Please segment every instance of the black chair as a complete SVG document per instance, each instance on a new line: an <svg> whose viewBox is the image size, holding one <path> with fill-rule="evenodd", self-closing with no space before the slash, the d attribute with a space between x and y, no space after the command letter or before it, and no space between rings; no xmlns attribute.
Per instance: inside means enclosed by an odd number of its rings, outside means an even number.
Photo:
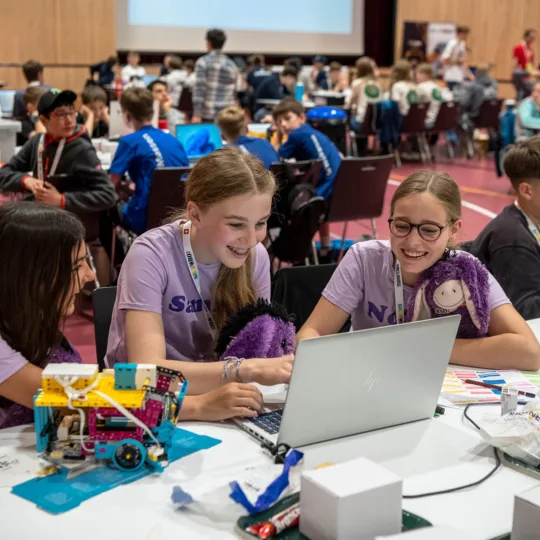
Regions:
<svg viewBox="0 0 540 540"><path fill-rule="evenodd" d="M342 237L342 245L340 257L342 256L349 221L364 219L371 219L373 236L377 238L375 218L382 214L386 188L394 158L390 155L382 156L344 159L341 164L335 182L329 210L328 221L332 223L339 222L344 222Z"/></svg>
<svg viewBox="0 0 540 540"><path fill-rule="evenodd" d="M298 332L307 320L321 297L323 291L337 267L337 264L329 264L325 265L294 267L281 269L276 273L273 285L272 300L283 305L287 312L295 316L294 323ZM348 331L350 327L350 318L341 331Z"/></svg>
<svg viewBox="0 0 540 540"><path fill-rule="evenodd" d="M313 192L320 178L322 169L322 160L307 160L305 161L276 163L271 165L270 170L276 179L278 186L278 190L273 202L273 212L268 224L269 229L281 227L283 221L289 219L292 205L298 186L303 185L309 185L313 186Z"/></svg>
<svg viewBox="0 0 540 540"><path fill-rule="evenodd" d="M448 131L452 131L456 129L460 112L458 104L452 101L441 103L435 122L432 128L426 130L428 133L433 134L447 133ZM450 141L446 138L446 143L449 156L452 160L454 157L454 150ZM428 143L425 148L428 157L431 158L431 151Z"/></svg>
<svg viewBox="0 0 540 540"><path fill-rule="evenodd" d="M187 121L190 121L193 115L193 111L192 92L189 88L183 88L182 90L177 108L185 115Z"/></svg>
<svg viewBox="0 0 540 540"><path fill-rule="evenodd" d="M429 106L427 103L411 103L408 114L404 118L401 127L401 134L416 137L422 162L424 163L428 160L425 154L424 149L427 142L425 138L425 121ZM395 150L396 165L401 167L401 159L398 144L398 146Z"/></svg>
<svg viewBox="0 0 540 540"><path fill-rule="evenodd" d="M149 194L147 210L146 229L147 230L160 226L170 212L181 209L186 205L185 196L185 179L183 179L190 171L190 167L171 167L169 168L160 168L155 170L153 176Z"/></svg>
<svg viewBox="0 0 540 540"><path fill-rule="evenodd" d="M313 242L313 239L325 217L327 210L327 206L325 200L321 197L312 197L311 199L300 204L297 209L293 212L290 218L283 223L278 237L272 241L268 250L272 260L279 259L279 268L283 262L287 262L295 264L304 262L309 265L308 258L312 251L316 260L316 254Z"/></svg>
<svg viewBox="0 0 540 540"><path fill-rule="evenodd" d="M475 154L473 137L474 129L485 129L488 131L490 139L493 140L497 135L499 128L499 119L503 102L503 99L494 98L483 101L478 114L475 118L472 118L473 126L465 130L465 135L468 154L470 158L473 158Z"/></svg>
<svg viewBox="0 0 540 540"><path fill-rule="evenodd" d="M93 311L94 327L96 347L97 362L100 371L106 368L105 361L109 333L115 301L116 301L117 287L104 287L94 290L92 294L93 304Z"/></svg>

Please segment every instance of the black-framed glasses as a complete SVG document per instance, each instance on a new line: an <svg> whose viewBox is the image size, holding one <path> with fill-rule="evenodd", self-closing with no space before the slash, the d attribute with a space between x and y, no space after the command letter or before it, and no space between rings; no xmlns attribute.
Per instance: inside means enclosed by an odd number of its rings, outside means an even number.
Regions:
<svg viewBox="0 0 540 540"><path fill-rule="evenodd" d="M416 224L400 219L390 218L388 221L391 233L395 236L401 238L407 237L411 232L413 228L416 228L420 237L424 240L430 242L436 241L441 235L443 230L447 228L449 224L443 226L431 223L424 223Z"/></svg>

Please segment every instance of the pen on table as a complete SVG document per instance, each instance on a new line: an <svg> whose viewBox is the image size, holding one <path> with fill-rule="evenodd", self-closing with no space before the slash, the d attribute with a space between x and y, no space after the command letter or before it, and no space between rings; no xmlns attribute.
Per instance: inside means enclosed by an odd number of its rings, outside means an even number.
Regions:
<svg viewBox="0 0 540 540"><path fill-rule="evenodd" d="M497 390L502 391L503 387L498 385L491 384L475 380L469 379L465 379L464 382L467 383L483 387ZM518 394L531 398L535 398L538 396L535 394L530 392L526 392L518 389Z"/></svg>

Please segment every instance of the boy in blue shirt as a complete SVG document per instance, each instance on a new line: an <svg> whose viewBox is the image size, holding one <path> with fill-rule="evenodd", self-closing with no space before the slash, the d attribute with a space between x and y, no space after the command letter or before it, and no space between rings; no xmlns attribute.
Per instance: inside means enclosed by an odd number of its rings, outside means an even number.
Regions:
<svg viewBox="0 0 540 540"><path fill-rule="evenodd" d="M116 185L127 171L135 186L135 192L122 209L123 226L137 234L142 234L146 229L146 217L148 200L153 173L156 168L169 167L182 167L189 166L189 160L180 142L171 135L152 126L153 108L154 99L151 91L145 88L129 88L123 92L120 98L120 103L126 124L132 127L135 132L121 138L109 171L112 182Z"/></svg>
<svg viewBox="0 0 540 540"><path fill-rule="evenodd" d="M275 124L282 135L287 135L288 139L279 149L278 154L281 159L312 160L320 159L323 165L319 182L316 188L317 195L323 197L329 204L333 191L333 187L342 159L338 149L330 139L325 135L306 123L305 111L303 105L298 101L292 98L286 98L273 109L272 114ZM330 232L328 223L323 223L319 232L323 249L330 247Z"/></svg>
<svg viewBox="0 0 540 540"><path fill-rule="evenodd" d="M275 150L270 143L265 139L254 137L248 137L247 134L245 115L243 110L235 106L231 106L222 110L217 116L216 122L221 132L223 137L228 144L239 147L243 151L254 155L262 161L266 169L269 169L271 164L279 162L279 158Z"/></svg>

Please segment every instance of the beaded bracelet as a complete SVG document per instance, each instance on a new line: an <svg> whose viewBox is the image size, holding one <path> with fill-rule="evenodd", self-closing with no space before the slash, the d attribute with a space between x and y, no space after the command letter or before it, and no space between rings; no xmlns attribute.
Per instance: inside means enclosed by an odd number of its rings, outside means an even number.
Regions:
<svg viewBox="0 0 540 540"><path fill-rule="evenodd" d="M241 364L244 359L240 359L236 357L226 357L224 362L223 373L223 378L225 378L228 383L232 382L230 379L229 370L231 363L233 368L236 367L236 382L242 382L239 373L239 369Z"/></svg>

